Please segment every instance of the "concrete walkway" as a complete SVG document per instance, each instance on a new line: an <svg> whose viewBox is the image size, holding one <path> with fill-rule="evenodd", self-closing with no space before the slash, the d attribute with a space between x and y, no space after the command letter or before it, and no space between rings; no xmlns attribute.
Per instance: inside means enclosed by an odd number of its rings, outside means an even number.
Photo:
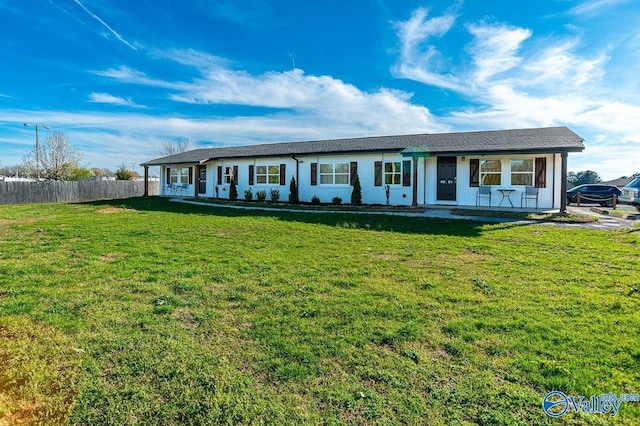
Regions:
<svg viewBox="0 0 640 426"><path fill-rule="evenodd" d="M587 215L597 217L599 221L584 223L570 223L562 222L527 220L509 218L454 214L453 209L444 207L428 208L423 212L413 212L349 211L298 209L291 209L216 204L175 198L170 201L216 208L224 208L242 210L252 210L278 212L297 213L331 214L335 213L346 214L391 215L398 216L433 218L457 220L467 220L490 223L504 223L539 224L575 228L610 230L635 226L636 221L619 218L597 213L586 207L568 206L568 212L575 215ZM515 209L521 212L525 210Z"/></svg>

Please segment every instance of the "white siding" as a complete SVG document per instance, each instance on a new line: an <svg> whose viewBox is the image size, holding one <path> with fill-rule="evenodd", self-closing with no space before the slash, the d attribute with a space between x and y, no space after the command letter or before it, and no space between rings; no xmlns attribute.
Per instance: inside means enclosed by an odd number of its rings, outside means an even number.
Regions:
<svg viewBox="0 0 640 426"><path fill-rule="evenodd" d="M511 184L511 159L533 159L540 157L546 158L547 187L540 189L539 208L559 208L560 200L561 159L560 154L461 156L457 157L457 184L455 201L437 201L437 157L417 158L417 204L436 205L475 206L478 188L470 187L470 160L474 158L481 160L493 159L500 160L502 165L501 184L493 187L491 207L497 207L502 199L498 188L513 189L511 199L515 207L520 207L521 197L525 187ZM382 186L374 186L374 165L376 161L384 162L401 162L411 160L411 184L414 185L413 176L414 161L397 153L370 153L368 154L342 154L303 156L298 157L298 177L297 181L300 201L309 202L315 194L322 203L330 203L334 197L341 197L343 203L349 203L353 187L348 184L322 184L319 176L320 164L327 163L344 163L349 164L354 161L358 163L358 174L362 188L362 201L366 204L386 204L384 177ZM296 173L296 159L281 156L255 158L218 160L207 163L207 192L202 196L228 198L230 185L217 181L218 167L238 166L238 180L237 185L238 199L244 199L244 191L251 188L255 199L256 192L263 189L269 198L270 189L279 188L281 201L288 201L290 180ZM258 166L281 165L286 164L286 177L284 185L274 184L258 184L255 174ZM413 186L404 186L400 184L390 185L389 204L394 205L411 205L413 200ZM317 185L311 186L311 163L318 163ZM198 182L197 168L194 168L193 183L189 188L187 195L191 195ZM254 185L249 185L249 164L254 166ZM166 167L161 167L161 192L165 187ZM533 201L529 201L527 206L534 207ZM501 207L510 206L506 200ZM481 205L487 205L487 201L483 199ZM214 190L218 187L218 193Z"/></svg>
<svg viewBox="0 0 640 426"><path fill-rule="evenodd" d="M478 189L470 186L470 159L489 160L501 160L501 184L492 186L491 206L496 207L502 202L502 196L498 189L510 189L514 190L510 197L514 207L520 208L521 202L521 196L526 186L511 185L511 160L531 159L535 162L535 158L546 157L546 188L540 188L538 203L539 208L559 208L559 183L561 178L560 173L559 161L560 155L547 154L541 155L530 154L522 155L461 156L457 158L457 192L455 201L437 201L437 158L425 158L426 170L424 176L426 193L425 204L436 204L464 206L476 206L476 196ZM529 199L524 206L535 207L535 201ZM501 207L511 207L506 198ZM488 200L482 199L480 205L488 206Z"/></svg>
<svg viewBox="0 0 640 426"><path fill-rule="evenodd" d="M362 202L366 204L386 204L385 185L379 186L374 186L374 165L375 161L390 162L401 162L409 160L398 153L378 153L380 154L337 155L325 155L303 156L297 157L299 170L298 184L299 200L305 202L310 202L314 195L318 196L321 202L330 203L334 197L341 197L343 203L349 203L353 187L349 184L322 184L319 177L320 164L327 163L336 164L358 162L358 174L362 189ZM288 201L290 180L296 173L296 160L290 157L265 157L253 159L233 159L214 161L207 163L207 194L202 194L211 197L216 197L215 187L218 186L218 198L228 198L229 184L217 183L217 166L228 167L238 166L238 180L237 185L238 199L244 199L244 191L250 187L255 197L256 192L260 190L266 190L268 199L271 188L279 188L281 201ZM286 185L258 184L255 178L256 167L262 165L278 165L286 163ZM390 185L390 191L389 204L394 205L412 205L412 186L404 186L400 185ZM311 186L311 163L318 163L317 185ZM249 185L249 164L254 165L254 185ZM413 185L413 169L411 176Z"/></svg>

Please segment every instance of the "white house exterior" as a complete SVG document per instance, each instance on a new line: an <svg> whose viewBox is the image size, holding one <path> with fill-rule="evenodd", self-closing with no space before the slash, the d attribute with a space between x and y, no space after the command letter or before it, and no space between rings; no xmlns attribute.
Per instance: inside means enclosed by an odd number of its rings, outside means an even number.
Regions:
<svg viewBox="0 0 640 426"><path fill-rule="evenodd" d="M541 209L565 209L566 160L569 152L578 152L584 150L583 139L566 127L542 128L438 134L409 135L268 144L195 150L156 159L142 164L148 175L148 166L160 166L161 195L175 195L176 185L180 185L179 195L228 199L231 179L236 182L239 199L243 199L245 190L251 189L255 197L256 191L278 189L282 200L287 201L292 177L296 178L300 201L309 202L315 196L327 204L336 196L349 203L354 181L358 175L362 189L362 203L367 204L387 204L396 205L424 205L513 207L535 207L536 200L521 199L526 187L537 187L537 207ZM490 186L491 198L477 198L479 186Z"/></svg>

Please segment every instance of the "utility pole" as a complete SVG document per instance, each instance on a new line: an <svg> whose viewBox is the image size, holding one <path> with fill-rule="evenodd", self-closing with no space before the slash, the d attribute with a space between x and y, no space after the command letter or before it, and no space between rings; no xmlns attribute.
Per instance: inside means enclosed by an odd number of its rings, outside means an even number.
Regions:
<svg viewBox="0 0 640 426"><path fill-rule="evenodd" d="M35 139L36 137L35 143L36 165L37 179L40 180L40 163L39 140L39 125L35 124ZM30 123L24 123L25 128L26 127L30 127L33 125ZM44 126L41 127L48 130L51 129L47 126L42 125Z"/></svg>

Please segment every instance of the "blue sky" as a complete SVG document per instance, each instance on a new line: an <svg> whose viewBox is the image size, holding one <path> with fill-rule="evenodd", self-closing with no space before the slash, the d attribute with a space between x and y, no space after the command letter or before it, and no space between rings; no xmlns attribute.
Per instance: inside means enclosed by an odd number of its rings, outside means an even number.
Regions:
<svg viewBox="0 0 640 426"><path fill-rule="evenodd" d="M158 157L163 141L189 138L191 148L345 137L566 125L585 138L586 152L569 156L570 171L595 170L605 180L640 171L640 3L636 0L539 0L532 2L469 0L451 1L331 0L315 1L219 0L0 0L0 167L19 164L35 142L34 128L23 127L24 122L49 126L51 130L64 132L83 155L83 166L117 168L121 163L128 166Z"/></svg>

